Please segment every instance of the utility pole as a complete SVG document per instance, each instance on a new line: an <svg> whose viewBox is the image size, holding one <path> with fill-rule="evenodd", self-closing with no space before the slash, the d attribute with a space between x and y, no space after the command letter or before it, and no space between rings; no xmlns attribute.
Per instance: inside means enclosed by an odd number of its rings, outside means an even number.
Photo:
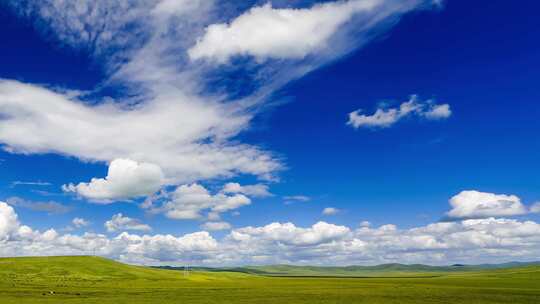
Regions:
<svg viewBox="0 0 540 304"><path fill-rule="evenodd" d="M189 275L189 267L187 263L184 267L184 271L183 273L184 277L188 277Z"/></svg>

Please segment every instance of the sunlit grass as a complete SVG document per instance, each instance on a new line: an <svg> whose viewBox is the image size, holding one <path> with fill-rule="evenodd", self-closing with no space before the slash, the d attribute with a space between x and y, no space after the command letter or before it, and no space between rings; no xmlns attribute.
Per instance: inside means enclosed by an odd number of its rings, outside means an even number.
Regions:
<svg viewBox="0 0 540 304"><path fill-rule="evenodd" d="M419 273L417 278L303 278L269 277L229 272L191 272L189 276L184 276L183 271L165 270L126 265L97 257L45 257L41 258L16 258L0 259L0 303L138 303L311 303L514 303L540 303L540 267L536 266L518 268L460 273L429 273L429 278Z"/></svg>

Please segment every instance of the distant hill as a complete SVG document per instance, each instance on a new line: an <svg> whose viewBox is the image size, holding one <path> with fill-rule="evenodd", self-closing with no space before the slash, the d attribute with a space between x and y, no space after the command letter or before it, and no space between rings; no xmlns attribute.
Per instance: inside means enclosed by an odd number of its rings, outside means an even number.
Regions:
<svg viewBox="0 0 540 304"><path fill-rule="evenodd" d="M373 266L355 266L333 267L281 265L257 266L222 268L195 267L190 269L212 272L236 272L259 275L272 276L327 276L350 277L369 277L408 276L431 276L446 273L453 273L481 271L495 269L505 269L532 266L540 266L540 262L511 262L499 264L486 264L472 265L456 264L449 266L434 266L419 264L406 264L392 263ZM158 268L173 270L183 270L183 267L162 266Z"/></svg>

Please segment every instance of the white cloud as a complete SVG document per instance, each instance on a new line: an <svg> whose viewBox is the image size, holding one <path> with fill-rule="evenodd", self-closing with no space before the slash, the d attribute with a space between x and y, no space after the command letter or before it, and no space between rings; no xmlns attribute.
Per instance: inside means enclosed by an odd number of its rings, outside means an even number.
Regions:
<svg viewBox="0 0 540 304"><path fill-rule="evenodd" d="M166 216L175 219L196 219L201 217L200 211L212 208L215 203L215 199L206 188L198 184L193 184L189 185L180 185L172 194L171 200L164 204L164 208L166 211Z"/></svg>
<svg viewBox="0 0 540 304"><path fill-rule="evenodd" d="M350 229L344 226L339 226L323 222L319 222L308 228L300 228L291 223L274 223L261 227L248 227L236 229L232 231L229 237L234 240L242 242L243 241L281 243L289 245L302 246L309 246L318 245L331 242L345 237L350 233Z"/></svg>
<svg viewBox="0 0 540 304"><path fill-rule="evenodd" d="M360 223L360 227L366 228L371 226L371 223L368 221L363 221Z"/></svg>
<svg viewBox="0 0 540 304"><path fill-rule="evenodd" d="M0 81L0 112L9 119L3 120L0 141L6 143L10 152L35 153L52 152L71 155L84 159L108 162L118 158L127 158L142 162L155 163L164 169L168 179L187 181L218 177L226 177L242 173L268 177L281 166L270 154L248 145L228 143L228 139L247 127L251 114L236 102L224 103L216 100L194 96L171 85L164 87L166 75L160 75L161 87L153 88L154 83L147 82L152 98L147 98L135 107L129 105L133 100L98 101L96 106L87 106L76 97L72 97L43 88L14 81ZM133 73L129 75L154 75L155 73ZM47 111L55 108L54 119ZM150 68L160 70L159 66Z"/></svg>
<svg viewBox="0 0 540 304"><path fill-rule="evenodd" d="M13 208L4 202L0 202L0 242L5 240L10 237L11 234L18 229L19 225L18 218Z"/></svg>
<svg viewBox="0 0 540 304"><path fill-rule="evenodd" d="M446 215L450 218L455 218L459 219L468 218L482 218L521 215L527 213L527 209L521 202L520 198L514 195L496 194L476 191L472 190L473 191L463 191L451 198L449 202L452 208Z"/></svg>
<svg viewBox="0 0 540 304"><path fill-rule="evenodd" d="M533 204L530 208L530 212L533 213L540 213L540 202L537 202Z"/></svg>
<svg viewBox="0 0 540 304"><path fill-rule="evenodd" d="M247 185L242 186L238 183L228 183L223 186L222 193L241 193L253 197L269 197L273 195L268 191L269 186L263 184Z"/></svg>
<svg viewBox="0 0 540 304"><path fill-rule="evenodd" d="M13 181L10 187L14 187L22 185L25 186L51 186L52 184L48 182L36 181Z"/></svg>
<svg viewBox="0 0 540 304"><path fill-rule="evenodd" d="M36 29L50 35L55 35L63 43L84 49L90 52L102 55L135 42L133 37L141 33L141 28L137 26L136 20L144 10L149 8L143 3L146 1L130 0L108 1L95 1L85 0L73 1L51 0L41 0L39 1L17 1L10 5L35 18ZM132 24L131 32L124 31L124 27Z"/></svg>
<svg viewBox="0 0 540 304"><path fill-rule="evenodd" d="M292 202L296 201L301 202L307 202L311 200L311 198L307 196L303 195L294 195L290 196L284 196L283 199L287 202Z"/></svg>
<svg viewBox="0 0 540 304"><path fill-rule="evenodd" d="M420 101L416 95L412 95L409 101L403 103L397 108L378 108L373 115L369 115L361 114L362 110L357 110L349 113L349 120L347 124L350 125L356 129L363 127L370 128L386 128L391 126L404 118L411 116L415 116L422 117L429 120L436 120L445 119L451 116L450 106L447 104L435 104L432 100L424 101L426 102Z"/></svg>
<svg viewBox="0 0 540 304"><path fill-rule="evenodd" d="M147 207L151 212L158 213L164 213L169 218L182 220L193 219L198 219L202 217L201 212L208 211L208 217L211 219L219 218L219 213L221 213L239 208L251 204L251 200L247 196L240 194L228 195L222 192L215 194L211 194L204 186L196 184L182 185L176 188L176 190L168 195L168 198L161 207L152 205Z"/></svg>
<svg viewBox="0 0 540 304"><path fill-rule="evenodd" d="M141 223L139 220L127 217L122 215L121 213L115 215L108 221L104 225L108 232L112 232L130 230L149 231L153 229L148 225Z"/></svg>
<svg viewBox="0 0 540 304"><path fill-rule="evenodd" d="M72 220L72 224L77 228L85 227L91 224L90 223L90 222L82 218L77 217Z"/></svg>
<svg viewBox="0 0 540 304"><path fill-rule="evenodd" d="M235 229L231 232L224 246L234 252L234 256L244 256L248 264L257 261L264 263L337 264L343 265L389 263L394 262L440 264L462 263L503 262L516 259L522 260L533 259L540 250L539 224L531 221L520 222L516 220L487 218L479 220L467 220L460 222L437 223L403 230L394 225L385 225L375 228L363 227L353 231L346 227L323 223L331 237L321 237L320 229L308 228L299 228L291 224L273 224L261 227L250 227ZM302 236L309 232L311 236L307 239Z"/></svg>
<svg viewBox="0 0 540 304"><path fill-rule="evenodd" d="M179 15L183 15L199 10L206 10L213 5L214 0L161 0L163 1L158 1L152 12L154 14L160 16Z"/></svg>
<svg viewBox="0 0 540 304"><path fill-rule="evenodd" d="M86 233L79 235L67 234L61 235L52 228L43 232L34 230L30 227L19 224L15 210L5 203L0 202L0 256L86 255L95 254L112 258L130 263L141 264L152 264L163 262L168 264L180 261L199 261L203 264L205 259L211 259L218 247L217 241L207 232L200 232L192 233L181 236L163 235L159 234L139 236L124 232L115 237L108 237L102 234Z"/></svg>
<svg viewBox="0 0 540 304"><path fill-rule="evenodd" d="M411 258L415 259L429 259L435 252L439 258L433 262L445 263L449 260L456 261L478 261L484 259L492 259L500 261L505 259L509 259L513 256L527 255L530 250L538 250L537 245L532 245L528 242L537 243L540 239L533 235L540 227L536 222L521 222L514 220L489 218L477 220L467 220L460 222L437 223L401 231L395 226L382 226L376 229L364 228L357 230L356 237L363 240L373 248L366 249L374 254L381 254L381 258L400 259L400 253L403 259Z"/></svg>
<svg viewBox="0 0 540 304"><path fill-rule="evenodd" d="M71 206L67 206L58 202L52 201L34 201L28 200L18 197L11 197L6 199L7 203L13 206L25 208L30 210L42 212L46 212L50 214L61 214L66 213L72 210Z"/></svg>
<svg viewBox="0 0 540 304"><path fill-rule="evenodd" d="M213 231L227 230L231 229L231 225L229 223L225 222L208 222L204 224L200 227L204 230L211 231Z"/></svg>
<svg viewBox="0 0 540 304"><path fill-rule="evenodd" d="M66 96L35 86L12 81L0 80L0 113L8 118L1 121L2 130L0 141L6 144L6 149L11 152L24 153L37 153L52 152L76 156L83 159L103 161L112 161L118 158L125 158L144 163L155 164L163 169L167 178L171 181L189 181L200 179L231 176L240 173L252 174L264 177L279 169L281 165L268 154L254 147L240 144L232 145L226 143L227 138L234 135L245 127L249 118L236 112L234 104L222 105L212 102L206 103L195 98L183 97L181 92L175 92L181 96L161 96L152 102L127 110L119 104L106 103L96 106L86 106L82 102L69 100ZM210 143L201 144L196 142L205 138L210 139ZM55 108L54 116L48 111Z"/></svg>
<svg viewBox="0 0 540 304"><path fill-rule="evenodd" d="M140 163L127 159L115 159L110 163L107 176L104 178L94 178L88 183L80 183L77 185L71 184L63 186L64 191L70 192L74 192L83 197L100 201L126 199L150 195L159 190L164 180L163 172L159 166L147 163Z"/></svg>
<svg viewBox="0 0 540 304"><path fill-rule="evenodd" d="M127 262L142 263L154 263L166 261L170 263L201 261L203 264L205 259L211 259L218 247L217 241L207 232L196 232L178 237L170 235L151 235L140 236L123 233L115 238L113 243L116 243L121 246L128 246L120 258Z"/></svg>
<svg viewBox="0 0 540 304"><path fill-rule="evenodd" d="M322 212L323 215L335 215L339 213L340 211L339 209L331 207L326 207L328 208L324 208Z"/></svg>
<svg viewBox="0 0 540 304"><path fill-rule="evenodd" d="M383 4L387 1L370 0L366 1L351 0L317 4L310 8L302 9L280 9L272 8L271 3L252 8L229 23L212 24L207 28L205 33L188 52L192 59L211 58L220 62L225 62L231 57L237 55L249 55L261 60L268 58L301 59L312 53L328 48L330 39L340 27L356 14L363 12L370 13L378 6Z"/></svg>
<svg viewBox="0 0 540 304"><path fill-rule="evenodd" d="M208 213L207 217L209 221L218 221L222 218L221 217L220 213L213 211Z"/></svg>
<svg viewBox="0 0 540 304"><path fill-rule="evenodd" d="M85 93L69 90L52 90L44 87L7 80L0 80L0 115L10 119L2 119L0 140L8 151L15 153L57 153L94 161L109 162L119 158L127 158L138 162L155 164L163 168L167 180L172 183L191 182L202 179L229 177L240 174L251 174L271 180L282 165L269 153L231 139L249 127L249 122L254 114L250 108L253 101L234 101L201 93L200 87L205 83L197 66L189 66L181 57L184 44L196 41L194 35L199 32L213 15L209 11L213 9L213 1L138 1L124 0L113 3L82 0L75 4L64 1L47 0L43 1L28 1L29 5L10 3L17 10L30 13L40 30L47 31L47 38L56 35L59 40L75 48L90 48L97 53L98 60L110 74L102 83L112 84L125 83L133 90L116 99L105 96L86 102ZM180 14L183 22L177 21Z"/></svg>
<svg viewBox="0 0 540 304"><path fill-rule="evenodd" d="M243 195L239 194L241 195L227 196L223 196L219 195L216 197L218 202L213 208L212 206L212 210L218 212L223 212L236 209L241 207L244 206L251 204L251 200L247 197Z"/></svg>
<svg viewBox="0 0 540 304"><path fill-rule="evenodd" d="M452 113L448 104L441 104L439 105L432 105L431 108L421 114L422 115L428 119L432 120L445 119L451 116Z"/></svg>

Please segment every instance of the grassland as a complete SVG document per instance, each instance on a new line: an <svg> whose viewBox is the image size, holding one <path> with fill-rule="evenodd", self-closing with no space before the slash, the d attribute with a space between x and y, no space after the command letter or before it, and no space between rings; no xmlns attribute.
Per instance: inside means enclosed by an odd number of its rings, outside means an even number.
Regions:
<svg viewBox="0 0 540 304"><path fill-rule="evenodd" d="M272 303L286 304L303 303L315 304L320 303L462 303L540 303L540 266L532 266L498 269L459 271L417 271L412 275L397 277L405 272L399 271L386 271L383 277L359 278L301 277L272 277L236 272L225 272L196 271L185 277L180 271L131 266L96 257L51 257L47 258L10 258L0 259L0 303L98 303L102 304L111 303L253 303L261 304Z"/></svg>

